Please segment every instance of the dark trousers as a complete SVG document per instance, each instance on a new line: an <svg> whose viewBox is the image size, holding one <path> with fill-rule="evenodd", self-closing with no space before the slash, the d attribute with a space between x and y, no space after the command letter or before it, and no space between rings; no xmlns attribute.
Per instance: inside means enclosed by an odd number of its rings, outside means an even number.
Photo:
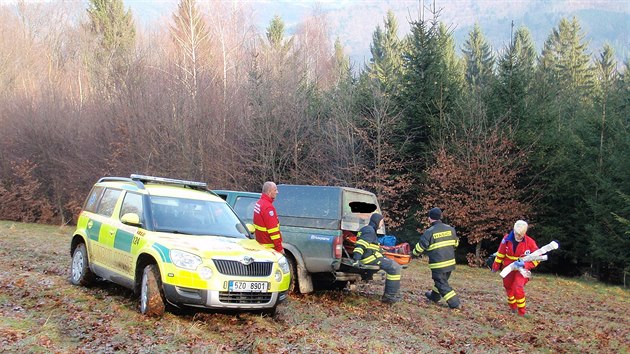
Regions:
<svg viewBox="0 0 630 354"><path fill-rule="evenodd" d="M397 296L399 292L400 287L401 269L400 265L394 261L385 257L380 260L380 268L384 270L387 274L386 277L386 281L384 290L384 294L388 295Z"/></svg>
<svg viewBox="0 0 630 354"><path fill-rule="evenodd" d="M449 306L449 307L454 308L459 307L460 301L458 296L449 284L448 280L449 280L451 273L450 271L446 272L438 272L432 271L432 278L434 281L434 287L428 297L433 301L437 302L441 299L444 298Z"/></svg>

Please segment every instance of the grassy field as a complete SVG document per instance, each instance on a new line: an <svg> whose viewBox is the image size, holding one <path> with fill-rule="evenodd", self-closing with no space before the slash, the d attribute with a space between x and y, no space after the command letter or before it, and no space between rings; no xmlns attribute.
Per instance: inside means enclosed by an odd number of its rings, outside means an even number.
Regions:
<svg viewBox="0 0 630 354"><path fill-rule="evenodd" d="M417 352L504 353L511 352L630 353L630 293L626 290L591 281L536 274L526 287L529 318L518 318L509 312L499 276L486 270L458 266L450 281L462 299L463 309L454 311L424 301L422 294L433 286L425 259L415 260L403 271L402 288L404 300L392 306L379 303L384 281L379 279L369 284L360 284L355 291L326 291L303 296L291 296L272 319L253 314L223 314L199 312L176 316L168 312L162 319L148 319L139 314L137 297L124 288L105 282L86 288L71 285L69 280L71 228L0 221L0 352L78 353L99 352L155 353L160 352L188 353L230 353L337 352L408 353Z"/></svg>

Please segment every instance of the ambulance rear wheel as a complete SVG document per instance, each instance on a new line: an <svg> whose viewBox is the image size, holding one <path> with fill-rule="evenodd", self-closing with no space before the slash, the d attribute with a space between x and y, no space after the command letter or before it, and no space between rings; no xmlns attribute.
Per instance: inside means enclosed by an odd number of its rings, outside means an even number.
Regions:
<svg viewBox="0 0 630 354"><path fill-rule="evenodd" d="M95 277L89 267L88 254L84 243L81 243L76 246L72 256L71 271L71 283L75 285L79 285L88 286L94 281Z"/></svg>

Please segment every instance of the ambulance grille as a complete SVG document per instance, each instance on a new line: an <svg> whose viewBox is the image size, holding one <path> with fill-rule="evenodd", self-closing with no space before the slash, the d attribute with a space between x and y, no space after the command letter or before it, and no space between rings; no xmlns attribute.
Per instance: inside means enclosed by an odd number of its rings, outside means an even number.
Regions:
<svg viewBox="0 0 630 354"><path fill-rule="evenodd" d="M219 292L219 301L223 303L240 304L265 304L270 302L272 298L272 293L266 293L244 292Z"/></svg>
<svg viewBox="0 0 630 354"><path fill-rule="evenodd" d="M217 260L213 260L213 261L218 270L221 274L233 276L258 276L265 277L271 275L273 263L271 262L254 262L248 265L244 265L244 264L238 261L230 260Z"/></svg>

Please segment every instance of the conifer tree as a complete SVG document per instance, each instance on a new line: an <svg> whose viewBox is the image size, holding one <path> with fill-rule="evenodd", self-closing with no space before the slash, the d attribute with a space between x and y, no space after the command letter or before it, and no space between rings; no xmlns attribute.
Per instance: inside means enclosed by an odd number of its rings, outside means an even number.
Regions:
<svg viewBox="0 0 630 354"><path fill-rule="evenodd" d="M398 37L398 24L394 14L391 10L387 12L385 20L384 29L378 26L373 34L373 39L370 48L372 56L368 65L367 71L370 78L377 81L383 92L390 95L397 89L398 81L402 76L402 61L403 43Z"/></svg>
<svg viewBox="0 0 630 354"><path fill-rule="evenodd" d="M350 64L349 57L345 55L343 46L339 38L337 37L334 44L334 61L335 73L337 80L337 85L339 85L342 81L346 80L351 79Z"/></svg>
<svg viewBox="0 0 630 354"><path fill-rule="evenodd" d="M472 31L469 33L468 38L464 44L463 52L466 65L466 74L465 72L466 81L471 88L477 91L481 91L489 88L494 77L493 68L494 70L494 56L491 48L484 36L478 24L475 24Z"/></svg>
<svg viewBox="0 0 630 354"><path fill-rule="evenodd" d="M464 80L463 67L455 54L455 44L451 33L445 25L438 21L437 13L430 22L422 21L412 22L410 35L405 38L406 45L403 54L403 76L400 93L396 98L397 106L401 111L401 116L394 139L395 146L399 153L399 159L404 162L404 172L409 174L413 182L407 193L399 197L415 201L417 197L421 193L420 186L424 177L423 173L432 158L431 147L432 141L442 140L440 135L446 131L447 122L460 96ZM412 210L404 227L405 233L414 234L418 226ZM421 208L417 203L411 208Z"/></svg>
<svg viewBox="0 0 630 354"><path fill-rule="evenodd" d="M572 129L579 120L578 114L582 105L591 103L589 97L594 84L594 78L593 69L590 64L590 55L587 51L588 43L584 40L585 36L577 19L568 20L563 18L545 42L539 64L539 72L549 90L548 91L551 95L549 102L554 108L549 112L555 114L557 118L553 125L559 131L565 128Z"/></svg>
<svg viewBox="0 0 630 354"><path fill-rule="evenodd" d="M409 162L409 167L416 171L421 171L426 161L428 147L433 134L439 134L439 126L445 126L445 121L454 108L456 100L460 97L463 81L463 73L462 66L455 54L454 40L450 31L440 22L435 18L430 25L426 22L413 22L407 50L404 54L404 82L399 100L401 107L405 107L403 122L399 127L405 132L407 137L400 147L405 159Z"/></svg>
<svg viewBox="0 0 630 354"><path fill-rule="evenodd" d="M135 45L135 38L136 32L131 10L124 11L123 0L90 0L87 11L89 20L87 27L92 35L96 38L97 47L93 53L93 62L88 63L97 85L101 85L107 90L120 89L129 70Z"/></svg>
<svg viewBox="0 0 630 354"><path fill-rule="evenodd" d="M572 20L562 19L545 42L537 67L538 80L535 88L537 112L534 118L537 138L534 153L531 160L533 166L532 173L525 177L539 186L540 196L538 211L542 237L539 242L556 239L565 244L560 256L544 266L553 266L561 272L579 273L580 267L587 264L583 252L583 245L588 244L586 227L595 215L587 203L587 198L595 188L592 171L596 168L596 151L589 147L590 143L584 133L588 128L590 117L596 115L593 104L594 77L586 42L577 19Z"/></svg>
<svg viewBox="0 0 630 354"><path fill-rule="evenodd" d="M630 206L628 202L627 194L630 190L630 183L626 177L630 170L630 164L627 157L630 153L630 139L628 139L628 130L630 119L623 108L623 84L617 70L617 64L614 58L614 52L609 45L605 45L595 63L597 80L596 84L597 88L594 97L597 114L592 116L580 132L584 145L582 149L588 152L593 158L585 167L584 176L592 181L593 186L585 198L593 217L587 226L591 266L598 278L605 281L620 282L630 263L630 240L627 236L627 229L620 221L630 215Z"/></svg>
<svg viewBox="0 0 630 354"><path fill-rule="evenodd" d="M495 114L501 122L508 126L515 127L527 127L528 120L535 108L532 104L532 86L534 81L536 53L529 29L522 27L517 29L511 41L498 61L498 79L493 91L496 98ZM520 135L522 140L531 140L531 134L522 130Z"/></svg>

